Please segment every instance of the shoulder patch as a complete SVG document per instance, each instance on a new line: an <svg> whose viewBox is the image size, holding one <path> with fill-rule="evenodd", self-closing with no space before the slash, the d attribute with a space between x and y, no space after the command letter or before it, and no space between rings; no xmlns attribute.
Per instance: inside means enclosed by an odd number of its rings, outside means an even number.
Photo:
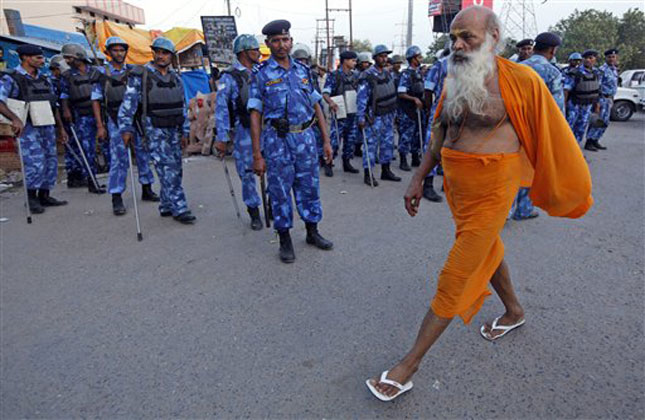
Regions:
<svg viewBox="0 0 645 420"><path fill-rule="evenodd" d="M284 82L282 78L277 78L279 79L270 80L266 82L265 81L265 86L270 86Z"/></svg>
<svg viewBox="0 0 645 420"><path fill-rule="evenodd" d="M253 66L252 71L253 73L257 73L261 70L268 65L268 60L266 60L260 63L260 64Z"/></svg>

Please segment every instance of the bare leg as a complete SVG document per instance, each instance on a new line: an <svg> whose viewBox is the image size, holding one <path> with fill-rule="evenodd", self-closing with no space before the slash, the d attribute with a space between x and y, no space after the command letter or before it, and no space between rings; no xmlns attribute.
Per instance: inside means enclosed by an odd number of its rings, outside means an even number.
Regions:
<svg viewBox="0 0 645 420"><path fill-rule="evenodd" d="M442 318L435 315L430 308L425 316L421 326L416 340L412 348L404 358L393 368L390 371L387 378L403 384L407 383L418 369L422 359L439 337L445 330L452 320L452 318ZM389 385L380 383L378 378L370 380L378 391L385 395L392 396L399 392L398 389Z"/></svg>
<svg viewBox="0 0 645 420"><path fill-rule="evenodd" d="M498 322L499 325L512 325L524 318L524 311L514 291L511 281L508 266L503 259L499 266L491 278L491 284L505 307L505 313ZM490 331L491 326L488 322L485 326L485 330L491 336L495 336L502 333L500 330Z"/></svg>

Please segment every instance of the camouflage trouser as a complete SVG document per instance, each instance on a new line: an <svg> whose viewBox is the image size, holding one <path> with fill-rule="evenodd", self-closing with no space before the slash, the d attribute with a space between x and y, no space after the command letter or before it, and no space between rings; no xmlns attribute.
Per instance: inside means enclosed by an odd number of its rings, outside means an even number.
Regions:
<svg viewBox="0 0 645 420"><path fill-rule="evenodd" d="M610 122L610 116L611 108L613 104L613 98L600 97L599 102L600 111L599 115L603 122L608 126ZM600 140L606 131L607 127L602 128L590 128L588 131L587 138L595 140Z"/></svg>
<svg viewBox="0 0 645 420"><path fill-rule="evenodd" d="M566 118L569 125L575 136L578 143L580 143L584 138L585 132L589 123L591 112L592 114L592 104L584 105L575 104L571 101L568 101L566 109Z"/></svg>
<svg viewBox="0 0 645 420"><path fill-rule="evenodd" d="M242 197L246 206L252 208L260 207L261 201L257 191L255 175L252 171L253 162L252 145L249 128L244 128L241 124L237 124L235 130L235 139L233 155L235 159L237 172L242 184Z"/></svg>
<svg viewBox="0 0 645 420"><path fill-rule="evenodd" d="M529 196L530 188L520 188L515 200L512 206L511 211L511 217L515 220L520 220L525 219L534 211L534 207L532 201Z"/></svg>
<svg viewBox="0 0 645 420"><path fill-rule="evenodd" d="M170 211L174 217L187 211L187 203L184 191L182 185L182 178L183 174L182 167L181 134L181 129L177 128L156 128L152 126L149 118L146 118L145 127L148 140L148 149L154 164L161 187L160 192L160 201L159 208L160 212L165 212Z"/></svg>
<svg viewBox="0 0 645 420"><path fill-rule="evenodd" d="M401 112L399 122L399 141L398 150L400 154L404 155L410 153L419 153L420 147L420 139L419 135L420 129L416 114L413 118L404 112ZM424 117L422 114L421 118L423 122ZM423 132L423 128L421 126L421 132Z"/></svg>
<svg viewBox="0 0 645 420"><path fill-rule="evenodd" d="M356 118L356 114L350 114L347 118L336 120L332 117L330 120L331 129L330 130L331 143L334 154L336 156L340 147L339 141L342 141L342 159L351 159L354 155L354 146L357 139L358 130ZM322 144L320 144L319 151L319 157L323 157L322 150Z"/></svg>
<svg viewBox="0 0 645 420"><path fill-rule="evenodd" d="M429 114L427 118L427 123L425 129L424 141L423 148L423 152L425 153L430 143L431 134L432 126L434 120L434 116L438 102L439 101L435 101L432 106ZM440 166L440 164L432 169L428 175L428 177L432 177L437 175L437 171Z"/></svg>
<svg viewBox="0 0 645 420"><path fill-rule="evenodd" d="M367 157L373 168L376 163L376 149L378 145L379 155L378 159L380 164L390 164L393 154L393 124L395 113L391 113L375 117L372 124L366 124L365 129L365 134L367 138L368 148L368 153L363 152L363 167L367 169L368 165Z"/></svg>
<svg viewBox="0 0 645 420"><path fill-rule="evenodd" d="M19 140L22 154L22 158L24 165L25 181L28 189L52 189L56 182L57 176L57 163L55 126L51 126L33 127L29 121L24 125L24 130Z"/></svg>
<svg viewBox="0 0 645 420"><path fill-rule="evenodd" d="M96 174L96 122L93 116L84 116L76 115L72 125L84 152L93 174ZM84 163L82 165L78 163L69 151L66 151L65 158L67 174L74 173L80 174L83 178L89 175ZM69 144L80 159L82 159L75 140L72 131L68 129L69 140Z"/></svg>
<svg viewBox="0 0 645 420"><path fill-rule="evenodd" d="M285 138L279 137L273 127L267 127L262 133L264 152L267 168L268 191L271 201L275 229L280 230L290 229L293 225L292 190L298 213L303 221L317 224L322 218L322 210L319 192L319 179L318 162L315 137L312 128L300 133L288 133Z"/></svg>
<svg viewBox="0 0 645 420"><path fill-rule="evenodd" d="M109 173L108 192L111 194L119 194L124 192L126 188L126 180L129 167L128 156L128 152L123 141L117 125L113 122L112 118L108 118L108 130L110 137L110 159L111 163ZM141 137L136 133L134 133L133 142L136 158L138 173L138 179L141 184L152 184L154 181L154 176L149 165L150 156L148 152L142 143Z"/></svg>

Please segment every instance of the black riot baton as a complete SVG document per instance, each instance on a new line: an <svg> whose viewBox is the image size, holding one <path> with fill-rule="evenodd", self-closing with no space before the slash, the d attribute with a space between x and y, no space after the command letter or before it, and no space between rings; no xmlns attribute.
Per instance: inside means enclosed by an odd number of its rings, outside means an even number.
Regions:
<svg viewBox="0 0 645 420"><path fill-rule="evenodd" d="M266 184L265 180L265 176L263 173L261 177L260 175L261 192L262 198L263 210L265 218L265 223L267 228L270 228L271 221L268 206L269 208L269 204L267 201Z"/></svg>
<svg viewBox="0 0 645 420"><path fill-rule="evenodd" d="M135 216L137 235L138 242L143 240L141 228L140 218L138 209L136 189L135 181L134 176L135 178L132 159L132 150L130 145L126 146L127 150L129 167L130 173L132 194L133 198L133 203Z"/></svg>
<svg viewBox="0 0 645 420"><path fill-rule="evenodd" d="M86 156L83 149L82 145L76 134L74 127L71 124L69 127L72 134L79 149L80 154L84 162L89 175L96 189L96 190L100 190L98 183L92 171Z"/></svg>
<svg viewBox="0 0 645 420"><path fill-rule="evenodd" d="M238 204L236 199L234 190L230 175L225 159L224 153L220 159L222 163L222 164L225 174L226 179L228 184L231 196L235 210L237 218L241 220L241 216Z"/></svg>
<svg viewBox="0 0 645 420"><path fill-rule="evenodd" d="M31 211L29 205L27 185L26 174L25 166L20 141L20 140L16 135L15 139L18 146L18 150L21 166L23 186L24 188L24 197L25 201L26 215L27 223L30 224L32 223L32 218Z"/></svg>

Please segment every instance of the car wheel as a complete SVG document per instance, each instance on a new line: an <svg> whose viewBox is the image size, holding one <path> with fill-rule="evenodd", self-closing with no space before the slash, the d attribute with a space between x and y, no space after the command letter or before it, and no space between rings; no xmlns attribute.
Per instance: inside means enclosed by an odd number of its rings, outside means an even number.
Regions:
<svg viewBox="0 0 645 420"><path fill-rule="evenodd" d="M627 101L621 100L615 102L612 107L610 115L611 120L616 121L626 121L630 119L634 112L634 105Z"/></svg>

